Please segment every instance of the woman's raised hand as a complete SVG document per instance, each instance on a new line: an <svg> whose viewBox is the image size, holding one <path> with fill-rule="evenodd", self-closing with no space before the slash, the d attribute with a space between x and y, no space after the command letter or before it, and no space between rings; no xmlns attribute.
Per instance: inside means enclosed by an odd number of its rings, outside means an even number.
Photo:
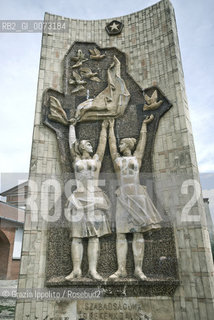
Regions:
<svg viewBox="0 0 214 320"><path fill-rule="evenodd" d="M114 118L110 118L108 121L109 121L109 124L111 128L114 127L115 119Z"/></svg>
<svg viewBox="0 0 214 320"><path fill-rule="evenodd" d="M144 121L144 123L148 124L149 123L153 121L154 120L154 116L152 113L151 115L146 117Z"/></svg>
<svg viewBox="0 0 214 320"><path fill-rule="evenodd" d="M109 123L108 119L104 119L106 120L103 120L102 124L102 128L108 129L107 128L109 124Z"/></svg>

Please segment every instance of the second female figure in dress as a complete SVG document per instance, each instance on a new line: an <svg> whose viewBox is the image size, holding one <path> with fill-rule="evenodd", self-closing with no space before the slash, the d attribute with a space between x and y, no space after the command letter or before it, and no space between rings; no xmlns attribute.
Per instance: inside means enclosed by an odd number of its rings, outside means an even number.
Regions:
<svg viewBox="0 0 214 320"><path fill-rule="evenodd" d="M110 276L110 279L115 279L127 276L126 268L127 250L128 248L126 236L127 233L133 233L133 239L132 246L135 266L134 275L141 280L145 280L146 277L142 270L142 267L144 255L144 232L160 228L160 223L162 219L159 213L155 207L147 192L146 187L140 184L139 175L142 161L144 154L147 136L147 126L154 118L153 114L144 120L141 128L139 140L135 150L136 139L132 138L125 138L120 141L119 148L120 153L118 152L114 130L114 119L110 120L109 137L109 141L110 151L118 181L119 187L116 193L117 197L116 214L116 226L117 240L116 244L118 269L114 274Z"/></svg>

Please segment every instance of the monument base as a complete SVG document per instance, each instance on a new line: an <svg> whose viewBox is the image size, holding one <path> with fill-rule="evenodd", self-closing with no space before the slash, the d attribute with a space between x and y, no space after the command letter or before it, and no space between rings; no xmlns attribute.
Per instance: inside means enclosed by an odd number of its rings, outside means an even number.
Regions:
<svg viewBox="0 0 214 320"><path fill-rule="evenodd" d="M102 299L95 299L77 300L72 302L68 301L62 301L49 304L49 309L51 304L54 311L53 312L54 316L51 316L52 312L49 311L49 318L47 319L54 320L131 320L169 320L174 319L173 310L173 303L171 297L157 297L153 298L149 297L132 298L128 298L120 298L114 299L110 298Z"/></svg>

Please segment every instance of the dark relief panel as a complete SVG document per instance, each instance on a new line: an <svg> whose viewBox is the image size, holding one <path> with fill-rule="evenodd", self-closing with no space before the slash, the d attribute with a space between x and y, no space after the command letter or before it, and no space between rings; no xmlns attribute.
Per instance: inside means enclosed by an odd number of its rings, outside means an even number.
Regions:
<svg viewBox="0 0 214 320"><path fill-rule="evenodd" d="M140 179L142 184L147 186L150 197L163 218L161 230L151 231L144 234L145 244L145 255L143 265L143 270L147 277L146 281L138 281L133 275L134 265L133 254L131 248L132 234L128 234L127 278L121 279L117 281L109 280L98 282L88 277L87 238L83 239L84 251L82 266L83 278L68 282L65 278L72 270L71 251L71 242L69 238L69 226L63 214L61 216L61 220L49 225L46 276L46 286L70 286L77 287L86 286L92 288L99 286L103 288L106 296L122 296L125 289L127 296L154 295L172 295L178 283L177 274L177 265L173 231L168 217L155 195L152 176L153 169L152 164L152 155L156 133L160 119L168 111L172 105L157 86L143 90L126 71L126 59L125 54L115 48L100 48L94 43L75 42L67 53L64 60L64 93L49 89L45 91L43 97L43 123L56 133L59 150L64 182L74 178L74 172L70 155L68 135L69 131L69 125L64 124L50 117L51 111L50 97L57 98L65 113L64 118L69 119L75 118L76 107L88 99L94 99L108 87L109 83L108 73L116 57L120 64L121 77L130 95L129 101L124 107L124 113L115 116L115 134L118 145L120 139L133 137L138 140L143 120L148 116L154 114L154 119L148 126L147 141L140 171ZM100 173L100 179L104 179L106 184L100 188L107 194L111 204L111 208L108 213L111 224L112 234L100 238L100 256L98 262L97 270L105 279L117 270L116 241L115 221L116 199L115 192L118 187L118 183L114 170L108 143L107 143ZM93 149L97 149L102 121L106 116L98 113L97 120L87 121L87 117L80 119L75 126L76 135L79 140L85 139L90 140ZM62 199L62 209L66 206L67 199L63 194ZM108 113L111 119L112 114Z"/></svg>

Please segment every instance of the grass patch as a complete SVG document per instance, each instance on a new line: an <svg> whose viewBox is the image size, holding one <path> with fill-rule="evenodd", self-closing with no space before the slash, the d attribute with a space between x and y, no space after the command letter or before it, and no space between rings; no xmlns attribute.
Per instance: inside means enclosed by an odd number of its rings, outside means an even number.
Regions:
<svg viewBox="0 0 214 320"><path fill-rule="evenodd" d="M15 311L15 306L6 306L0 305L0 314L4 311L6 311L10 313L14 313Z"/></svg>

